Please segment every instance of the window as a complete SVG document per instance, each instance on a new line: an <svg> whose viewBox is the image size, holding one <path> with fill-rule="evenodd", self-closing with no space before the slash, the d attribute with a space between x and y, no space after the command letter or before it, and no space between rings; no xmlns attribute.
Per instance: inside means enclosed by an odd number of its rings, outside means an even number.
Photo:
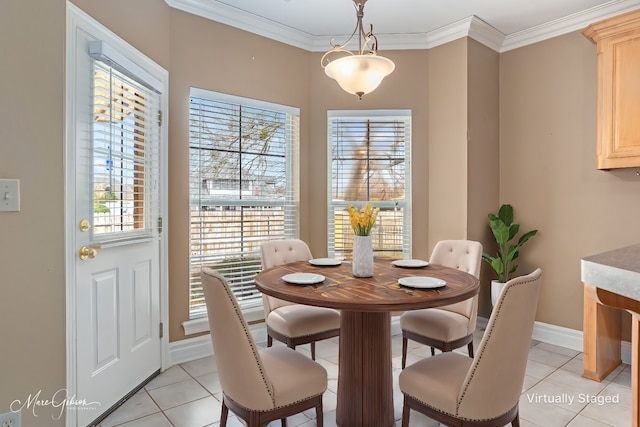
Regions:
<svg viewBox="0 0 640 427"><path fill-rule="evenodd" d="M353 235L347 210L349 204L360 208L368 202L381 209L372 232L374 255L395 257L410 256L411 246L410 166L411 114L410 110L398 110L384 111L375 110L371 111L328 111L329 180L328 199L328 248L329 256L349 259L352 253Z"/></svg>
<svg viewBox="0 0 640 427"><path fill-rule="evenodd" d="M158 117L160 97L157 92L118 71L113 67L98 60L93 63L93 230L95 239L103 242L124 240L150 236L159 214L158 209L159 200L153 197L159 184L159 122Z"/></svg>
<svg viewBox="0 0 640 427"><path fill-rule="evenodd" d="M200 279L200 271L203 266L212 267L225 276L243 309L262 305L261 293L255 288L254 277L261 269L259 248L261 243L272 239L296 237L298 225L298 193L296 172L299 138L299 113L298 109L192 88L190 99L190 226L190 318L195 319L207 315Z"/></svg>

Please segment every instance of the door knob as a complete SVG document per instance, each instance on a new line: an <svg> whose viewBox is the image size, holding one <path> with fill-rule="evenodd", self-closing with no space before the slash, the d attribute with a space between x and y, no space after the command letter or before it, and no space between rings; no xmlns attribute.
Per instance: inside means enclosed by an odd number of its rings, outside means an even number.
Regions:
<svg viewBox="0 0 640 427"><path fill-rule="evenodd" d="M79 258L82 260L92 259L96 257L97 253L97 249L101 248L98 246L92 246L90 247L84 246L80 248L79 253Z"/></svg>

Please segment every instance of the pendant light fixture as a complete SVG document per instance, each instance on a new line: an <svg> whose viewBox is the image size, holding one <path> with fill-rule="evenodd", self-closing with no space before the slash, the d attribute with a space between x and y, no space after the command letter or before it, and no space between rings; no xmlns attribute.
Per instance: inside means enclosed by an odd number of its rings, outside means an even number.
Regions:
<svg viewBox="0 0 640 427"><path fill-rule="evenodd" d="M367 0L353 0L356 10L357 21L355 30L344 44L337 45L331 42L332 49L325 53L321 59L321 64L328 76L336 80L342 89L349 93L356 95L361 100L363 95L371 92L377 88L384 78L394 70L395 65L390 59L377 55L378 42L376 37L373 33L373 25L370 26L370 31L365 34L362 21L364 14L364 6ZM358 51L354 53L345 48L357 33L358 37ZM330 61L328 55L345 53L348 55Z"/></svg>

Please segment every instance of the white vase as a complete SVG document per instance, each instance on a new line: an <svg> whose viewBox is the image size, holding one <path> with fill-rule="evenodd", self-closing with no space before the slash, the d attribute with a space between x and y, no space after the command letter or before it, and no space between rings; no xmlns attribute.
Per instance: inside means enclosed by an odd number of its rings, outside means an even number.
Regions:
<svg viewBox="0 0 640 427"><path fill-rule="evenodd" d="M505 283L500 282L497 280L492 280L491 283L491 300L492 306L495 306L503 290L504 289Z"/></svg>
<svg viewBox="0 0 640 427"><path fill-rule="evenodd" d="M373 276L373 265L374 267L372 240L371 236L356 236L354 238L353 251L352 270L354 277L369 277Z"/></svg>

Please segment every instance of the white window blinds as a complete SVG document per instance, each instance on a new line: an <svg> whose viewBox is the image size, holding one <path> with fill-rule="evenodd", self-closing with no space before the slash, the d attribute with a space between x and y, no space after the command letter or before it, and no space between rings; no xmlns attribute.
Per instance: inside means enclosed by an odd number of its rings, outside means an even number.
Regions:
<svg viewBox="0 0 640 427"><path fill-rule="evenodd" d="M98 241L115 241L150 236L159 216L159 201L154 197L159 183L159 94L100 60L93 61L93 183L94 195L93 233Z"/></svg>
<svg viewBox="0 0 640 427"><path fill-rule="evenodd" d="M360 208L369 202L380 209L372 235L375 256L409 257L411 248L410 163L411 129L411 112L407 110L374 111L328 111L329 178L328 183L328 248L329 256L349 259L352 253L353 235L347 208L350 204Z"/></svg>
<svg viewBox="0 0 640 427"><path fill-rule="evenodd" d="M299 114L297 109L192 88L190 99L190 187L191 235L190 254L190 319L205 316L206 309L200 281L200 271L203 266L212 267L225 276L241 306L247 308L261 304L261 293L255 289L254 277L261 269L259 245L267 240L298 236L298 194L296 168L299 138Z"/></svg>

